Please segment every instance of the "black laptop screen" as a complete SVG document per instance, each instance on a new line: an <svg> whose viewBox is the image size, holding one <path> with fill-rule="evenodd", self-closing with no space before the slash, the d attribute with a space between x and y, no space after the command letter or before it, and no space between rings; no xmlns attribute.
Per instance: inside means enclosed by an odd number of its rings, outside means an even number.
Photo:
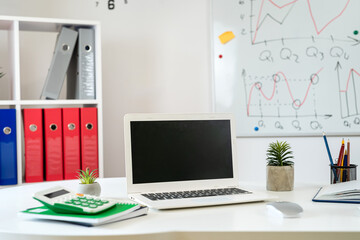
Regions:
<svg viewBox="0 0 360 240"><path fill-rule="evenodd" d="M233 174L231 139L230 120L174 120L169 121L135 121L131 122L131 144L133 184L168 182L178 181L232 178Z"/></svg>

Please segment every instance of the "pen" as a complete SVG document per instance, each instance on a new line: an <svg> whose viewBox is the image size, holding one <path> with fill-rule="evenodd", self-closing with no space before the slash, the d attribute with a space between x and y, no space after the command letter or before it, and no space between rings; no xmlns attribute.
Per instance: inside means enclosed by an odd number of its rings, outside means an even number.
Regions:
<svg viewBox="0 0 360 240"><path fill-rule="evenodd" d="M348 166L347 161L348 163L348 153L346 148L343 160L343 165L341 166Z"/></svg>
<svg viewBox="0 0 360 240"><path fill-rule="evenodd" d="M343 169L342 167L341 171L341 175L340 176L341 182L345 182L347 178L347 169ZM341 166L347 166L347 162L348 154L346 149L345 151L343 161L343 165Z"/></svg>
<svg viewBox="0 0 360 240"><path fill-rule="evenodd" d="M323 131L323 137L328 154L329 158L329 159L331 166L331 167L333 171L334 177L335 177L334 180L337 181L337 176L336 171L333 167L334 163L333 165L333 161L330 151L327 140L325 133Z"/></svg>
<svg viewBox="0 0 360 240"><path fill-rule="evenodd" d="M325 133L323 131L323 137L325 144L328 154L331 166L335 165L333 163L333 161L330 151L327 140Z"/></svg>

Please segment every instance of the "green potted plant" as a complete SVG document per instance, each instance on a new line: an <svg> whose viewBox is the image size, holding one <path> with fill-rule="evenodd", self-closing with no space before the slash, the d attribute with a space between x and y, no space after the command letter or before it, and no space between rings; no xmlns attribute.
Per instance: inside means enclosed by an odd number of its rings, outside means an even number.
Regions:
<svg viewBox="0 0 360 240"><path fill-rule="evenodd" d="M277 141L269 144L266 155L267 165L267 190L272 191L289 191L293 190L294 182L294 162L291 160L294 158L293 153L289 144L285 141Z"/></svg>
<svg viewBox="0 0 360 240"><path fill-rule="evenodd" d="M77 192L80 193L84 194L100 196L101 190L101 188L98 182L96 182L97 177L98 179L97 169L95 169L91 171L89 170L91 169L87 168L84 170L79 170L78 172L78 176L77 176L80 181Z"/></svg>

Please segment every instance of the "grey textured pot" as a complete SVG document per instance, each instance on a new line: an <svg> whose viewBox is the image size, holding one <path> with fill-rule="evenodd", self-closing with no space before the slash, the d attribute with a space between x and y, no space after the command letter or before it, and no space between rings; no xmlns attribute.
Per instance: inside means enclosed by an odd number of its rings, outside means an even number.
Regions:
<svg viewBox="0 0 360 240"><path fill-rule="evenodd" d="M91 195L100 196L101 190L100 184L96 182L95 182L91 184L85 184L79 183L77 190L77 193L79 193Z"/></svg>
<svg viewBox="0 0 360 240"><path fill-rule="evenodd" d="M293 165L291 166L267 166L267 190L272 191L292 191L294 186L294 167Z"/></svg>

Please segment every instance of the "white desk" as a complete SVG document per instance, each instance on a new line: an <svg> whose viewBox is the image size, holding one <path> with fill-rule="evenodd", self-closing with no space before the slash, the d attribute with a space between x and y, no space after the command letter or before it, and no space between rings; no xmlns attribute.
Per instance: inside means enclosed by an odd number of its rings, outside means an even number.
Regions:
<svg viewBox="0 0 360 240"><path fill-rule="evenodd" d="M37 183L2 189L0 191L0 239L79 239L208 239L289 239L321 239L360 239L360 211L357 204L314 203L311 199L320 186L316 185L297 184L292 192L272 192L282 200L297 202L303 207L304 212L301 218L287 219L271 217L268 213L264 202L200 208L169 210L164 211L150 210L147 216L132 219L96 227L87 227L52 221L24 220L17 216L18 212L27 208L39 206L38 202L32 199L33 193L51 186L60 185L76 190L77 180L70 181ZM124 178L99 179L102 189L102 196L121 198L126 197L126 186ZM248 187L245 189L260 190L265 190L265 182L262 186Z"/></svg>

